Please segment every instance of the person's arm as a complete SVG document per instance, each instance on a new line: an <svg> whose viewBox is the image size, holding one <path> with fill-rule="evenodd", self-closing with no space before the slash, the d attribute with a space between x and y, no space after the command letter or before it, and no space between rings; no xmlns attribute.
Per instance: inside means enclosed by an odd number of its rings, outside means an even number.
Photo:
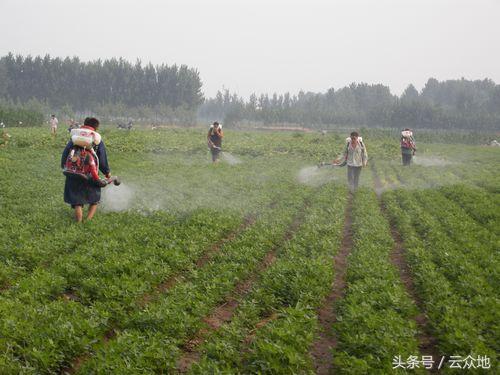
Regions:
<svg viewBox="0 0 500 375"><path fill-rule="evenodd" d="M363 143L362 161L364 167L365 165L366 167L368 160L368 156L366 147Z"/></svg>
<svg viewBox="0 0 500 375"><path fill-rule="evenodd" d="M209 147L213 147L213 143L210 138L211 134L211 130L209 130L207 134L207 142L209 146Z"/></svg>
<svg viewBox="0 0 500 375"><path fill-rule="evenodd" d="M110 175L110 170L107 159L107 155L105 146L103 141L101 141L98 146L97 151L96 153L99 160L99 169L108 179Z"/></svg>
<svg viewBox="0 0 500 375"><path fill-rule="evenodd" d="M218 133L221 138L223 138L224 134L223 136L223 132L221 128L219 128Z"/></svg>
<svg viewBox="0 0 500 375"><path fill-rule="evenodd" d="M72 140L71 142L70 140L63 151L61 158L61 167L63 170L70 151L73 146Z"/></svg>

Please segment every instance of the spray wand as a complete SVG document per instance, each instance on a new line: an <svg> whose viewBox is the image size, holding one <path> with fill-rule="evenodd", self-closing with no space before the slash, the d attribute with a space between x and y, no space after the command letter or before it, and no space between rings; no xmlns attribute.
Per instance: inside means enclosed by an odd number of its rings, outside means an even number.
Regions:
<svg viewBox="0 0 500 375"><path fill-rule="evenodd" d="M319 168L328 167L342 167L346 165L347 161L347 160L342 161L342 162L337 159L333 160L335 161L329 162L320 162L317 166L319 170Z"/></svg>
<svg viewBox="0 0 500 375"><path fill-rule="evenodd" d="M97 182L96 180L98 186L101 187L105 187L108 185L112 184L116 186L118 186L121 184L121 180L120 179L118 176L110 176L112 177L101 179L100 178Z"/></svg>

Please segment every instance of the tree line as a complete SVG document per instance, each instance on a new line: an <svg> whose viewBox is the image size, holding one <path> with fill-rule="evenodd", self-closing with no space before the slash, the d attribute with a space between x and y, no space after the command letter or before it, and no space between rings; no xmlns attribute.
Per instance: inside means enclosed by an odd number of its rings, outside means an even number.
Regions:
<svg viewBox="0 0 500 375"><path fill-rule="evenodd" d="M91 111L100 106L113 105L122 105L128 107L167 107L171 109L181 108L195 112L204 99L201 90L202 85L198 71L185 65L154 65L150 63L144 64L139 60L134 64L120 58L83 62L78 57L64 58L45 56L23 56L10 53L0 58L0 98L18 104L35 99L55 109L69 106L75 111Z"/></svg>
<svg viewBox="0 0 500 375"><path fill-rule="evenodd" d="M337 90L331 88L324 93L300 92L295 96L289 93L268 95L263 93L259 96L252 94L246 101L235 93L231 94L228 90L220 92L213 98L205 100L199 111L199 116L204 119L220 119L229 124L236 124L240 122L252 122L262 124L299 124L306 127L324 128L335 124L373 127L377 126L397 128L405 127L418 128L500 130L500 86L489 79L472 81L463 79L442 81L430 78L419 93L411 83L400 97L391 94L389 87L379 84L372 85L355 83Z"/></svg>
<svg viewBox="0 0 500 375"><path fill-rule="evenodd" d="M388 87L380 84L353 83L349 86L338 89L331 88L323 93L308 92L252 95L246 100L227 90L218 92L215 97L204 100L201 89L202 84L198 71L185 65L145 64L138 60L133 64L121 58L83 62L77 57L25 56L9 54L0 58L0 116L9 119L9 124L38 125L38 121L52 111L64 114L68 117L78 114L96 114L108 121L117 121L127 119L151 122L169 122L179 124L192 124L197 118L207 121L221 120L228 125L241 123L272 124L295 124L307 127L327 128L336 125L399 128L403 127L418 128L500 130L500 86L489 79L471 81L465 79L441 81L430 78L420 92L411 84L400 96L393 95Z"/></svg>

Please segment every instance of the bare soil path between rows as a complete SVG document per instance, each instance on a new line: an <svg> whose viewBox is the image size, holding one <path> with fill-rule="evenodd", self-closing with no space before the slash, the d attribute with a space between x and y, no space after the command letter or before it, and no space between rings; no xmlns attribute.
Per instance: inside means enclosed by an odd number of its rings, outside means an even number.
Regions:
<svg viewBox="0 0 500 375"><path fill-rule="evenodd" d="M313 344L311 352L316 373L320 375L328 374L332 371L333 363L333 356L332 351L337 345L337 339L332 328L337 319L337 301L344 296L346 287L346 276L347 258L351 251L353 246L352 227L352 195L349 193L345 214L343 234L341 245L339 250L333 259L334 279L330 294L329 294L318 312L318 317L320 329L318 336L319 336Z"/></svg>

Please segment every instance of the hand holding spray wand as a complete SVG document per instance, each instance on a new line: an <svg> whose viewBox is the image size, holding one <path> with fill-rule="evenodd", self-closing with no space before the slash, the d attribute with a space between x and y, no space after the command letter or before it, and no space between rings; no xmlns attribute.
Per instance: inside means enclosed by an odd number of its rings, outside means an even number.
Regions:
<svg viewBox="0 0 500 375"><path fill-rule="evenodd" d="M317 166L318 168L329 167L342 167L346 165L347 159L346 161L345 157L343 161L341 161L342 156L335 159L331 162L320 162Z"/></svg>

